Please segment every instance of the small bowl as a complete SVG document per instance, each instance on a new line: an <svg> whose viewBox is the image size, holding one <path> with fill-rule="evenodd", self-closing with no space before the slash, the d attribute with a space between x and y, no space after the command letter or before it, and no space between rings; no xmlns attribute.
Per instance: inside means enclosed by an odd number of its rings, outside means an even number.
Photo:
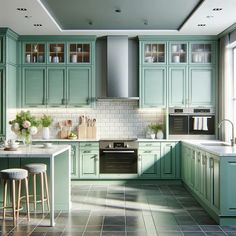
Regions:
<svg viewBox="0 0 236 236"><path fill-rule="evenodd" d="M44 148L51 148L52 147L52 143L44 143Z"/></svg>

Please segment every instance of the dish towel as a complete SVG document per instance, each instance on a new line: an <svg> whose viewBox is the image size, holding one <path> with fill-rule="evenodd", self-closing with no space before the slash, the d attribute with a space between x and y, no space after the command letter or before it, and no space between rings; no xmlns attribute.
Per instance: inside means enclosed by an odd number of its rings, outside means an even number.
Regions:
<svg viewBox="0 0 236 236"><path fill-rule="evenodd" d="M208 124L207 123L208 119L212 118L210 117L202 117L203 123L203 129L204 131L208 131Z"/></svg>
<svg viewBox="0 0 236 236"><path fill-rule="evenodd" d="M203 130L203 121L202 117L198 117L198 130Z"/></svg>
<svg viewBox="0 0 236 236"><path fill-rule="evenodd" d="M193 117L194 121L193 119L193 128L194 130L198 130L198 125L199 117Z"/></svg>

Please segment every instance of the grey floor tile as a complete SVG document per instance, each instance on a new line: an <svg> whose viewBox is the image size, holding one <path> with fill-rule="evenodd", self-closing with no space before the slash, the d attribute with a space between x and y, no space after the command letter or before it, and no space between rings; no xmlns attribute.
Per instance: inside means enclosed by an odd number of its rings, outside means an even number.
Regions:
<svg viewBox="0 0 236 236"><path fill-rule="evenodd" d="M104 224L105 226L108 225L125 225L125 216L105 216L104 220Z"/></svg>
<svg viewBox="0 0 236 236"><path fill-rule="evenodd" d="M158 232L158 236L182 236L184 235L180 232Z"/></svg>
<svg viewBox="0 0 236 236"><path fill-rule="evenodd" d="M206 232L222 232L222 230L220 226L216 225L200 225L201 229Z"/></svg>
<svg viewBox="0 0 236 236"><path fill-rule="evenodd" d="M158 232L177 232L181 231L181 228L177 225L161 225L156 227Z"/></svg>
<svg viewBox="0 0 236 236"><path fill-rule="evenodd" d="M104 225L102 229L102 231L118 231L116 232L121 231L125 231L125 225Z"/></svg>
<svg viewBox="0 0 236 236"><path fill-rule="evenodd" d="M228 235L222 231L222 232L217 231L215 232L205 232L205 235L210 236L223 236Z"/></svg>
<svg viewBox="0 0 236 236"><path fill-rule="evenodd" d="M102 232L101 236L124 236L127 234L124 232Z"/></svg>
<svg viewBox="0 0 236 236"><path fill-rule="evenodd" d="M220 226L221 229L226 232L236 232L236 226Z"/></svg>
<svg viewBox="0 0 236 236"><path fill-rule="evenodd" d="M183 235L186 236L205 236L205 233L203 232L183 232Z"/></svg>
<svg viewBox="0 0 236 236"><path fill-rule="evenodd" d="M130 231L132 232L126 232L126 236L147 236L147 235L146 231L132 231L134 232Z"/></svg>
<svg viewBox="0 0 236 236"><path fill-rule="evenodd" d="M101 232L100 231L96 232L87 232L85 231L83 235L84 236L100 236Z"/></svg>
<svg viewBox="0 0 236 236"><path fill-rule="evenodd" d="M226 232L226 235L231 236L236 236L236 232Z"/></svg>
<svg viewBox="0 0 236 236"><path fill-rule="evenodd" d="M202 228L201 230L200 226L196 225L181 225L179 226L181 230L181 231L186 232L202 232Z"/></svg>
<svg viewBox="0 0 236 236"><path fill-rule="evenodd" d="M87 225L87 227L85 229L86 233L88 231L101 231L102 227L102 225Z"/></svg>

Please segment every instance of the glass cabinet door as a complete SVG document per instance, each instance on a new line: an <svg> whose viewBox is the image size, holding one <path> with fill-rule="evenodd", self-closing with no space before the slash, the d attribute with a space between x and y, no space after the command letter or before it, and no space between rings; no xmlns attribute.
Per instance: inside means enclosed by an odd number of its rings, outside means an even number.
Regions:
<svg viewBox="0 0 236 236"><path fill-rule="evenodd" d="M27 63L45 63L45 44L37 43L26 43L25 45L24 62Z"/></svg>
<svg viewBox="0 0 236 236"><path fill-rule="evenodd" d="M171 62L170 60L170 62L175 64L176 63L187 63L187 43L171 43L170 46L170 53L171 51L170 57Z"/></svg>
<svg viewBox="0 0 236 236"><path fill-rule="evenodd" d="M165 44L163 43L147 43L145 44L144 45L144 62L147 63L165 63Z"/></svg>
<svg viewBox="0 0 236 236"><path fill-rule="evenodd" d="M49 63L65 63L65 59L64 50L65 48L64 43L53 43L49 44L49 57L48 59Z"/></svg>
<svg viewBox="0 0 236 236"><path fill-rule="evenodd" d="M72 63L90 63L90 44L88 43L71 43L69 46L69 62Z"/></svg>
<svg viewBox="0 0 236 236"><path fill-rule="evenodd" d="M195 44L191 44L191 63L201 63L199 64L206 63L212 63L212 45L209 43L193 43Z"/></svg>

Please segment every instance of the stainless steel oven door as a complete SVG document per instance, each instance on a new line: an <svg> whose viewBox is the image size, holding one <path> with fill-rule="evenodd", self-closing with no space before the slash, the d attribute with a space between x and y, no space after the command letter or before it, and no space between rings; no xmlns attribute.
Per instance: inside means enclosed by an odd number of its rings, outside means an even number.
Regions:
<svg viewBox="0 0 236 236"><path fill-rule="evenodd" d="M137 149L100 149L100 174L137 174L138 170L137 163L138 157L137 153Z"/></svg>

